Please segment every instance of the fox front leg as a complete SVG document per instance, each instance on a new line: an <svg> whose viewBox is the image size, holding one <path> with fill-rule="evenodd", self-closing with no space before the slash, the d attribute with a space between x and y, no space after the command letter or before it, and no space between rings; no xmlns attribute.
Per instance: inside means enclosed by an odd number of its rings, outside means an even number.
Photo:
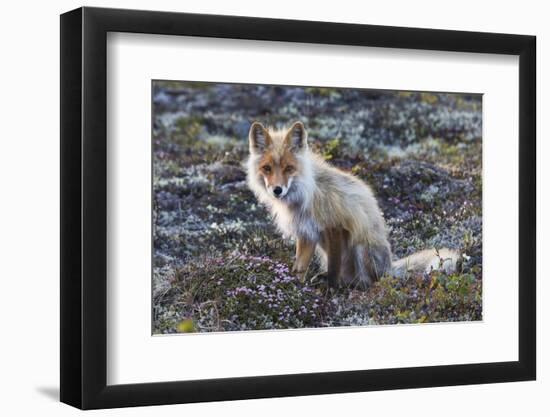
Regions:
<svg viewBox="0 0 550 417"><path fill-rule="evenodd" d="M316 243L311 241L306 240L299 237L296 242L296 257L292 272L297 275L301 282L304 282L305 280L306 273L315 251Z"/></svg>
<svg viewBox="0 0 550 417"><path fill-rule="evenodd" d="M329 287L334 288L338 288L340 285L340 279L342 264L342 255L344 236L342 230L334 228L325 230L322 234L320 243L323 250L327 256L327 269L326 273L318 274L319 275L315 278L320 281L326 281Z"/></svg>
<svg viewBox="0 0 550 417"><path fill-rule="evenodd" d="M327 266L327 277L329 286L333 288L338 288L340 284L340 279L342 260L342 247L343 235L341 229L330 229L325 237L326 241L328 263Z"/></svg>

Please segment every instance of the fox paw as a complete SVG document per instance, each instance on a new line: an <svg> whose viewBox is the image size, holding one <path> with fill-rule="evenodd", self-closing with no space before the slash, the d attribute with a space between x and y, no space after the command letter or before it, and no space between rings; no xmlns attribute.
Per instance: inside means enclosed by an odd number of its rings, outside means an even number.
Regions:
<svg viewBox="0 0 550 417"><path fill-rule="evenodd" d="M339 287L338 282L337 280L332 277L331 277L326 273L320 273L311 278L311 284L315 286L322 286L324 287L337 289Z"/></svg>
<svg viewBox="0 0 550 417"><path fill-rule="evenodd" d="M310 284L314 286L323 285L328 285L328 277L326 273L319 273L315 275L310 279Z"/></svg>

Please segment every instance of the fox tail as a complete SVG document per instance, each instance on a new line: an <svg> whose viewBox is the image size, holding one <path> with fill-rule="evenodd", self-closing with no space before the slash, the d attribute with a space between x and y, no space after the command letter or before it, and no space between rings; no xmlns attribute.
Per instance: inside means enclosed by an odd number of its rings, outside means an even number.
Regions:
<svg viewBox="0 0 550 417"><path fill-rule="evenodd" d="M418 252L406 257L393 262L392 267L392 271L394 276L402 278L407 276L408 273L428 273L434 270L441 270L447 273L451 273L456 271L458 261L460 257L458 252L450 249L445 248L437 250L433 248Z"/></svg>

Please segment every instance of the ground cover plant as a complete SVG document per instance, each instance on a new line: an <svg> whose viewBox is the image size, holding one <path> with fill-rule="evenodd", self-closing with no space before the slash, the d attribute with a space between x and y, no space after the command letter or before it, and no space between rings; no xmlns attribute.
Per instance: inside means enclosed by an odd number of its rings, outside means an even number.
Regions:
<svg viewBox="0 0 550 417"><path fill-rule="evenodd" d="M197 332L461 321L481 320L482 316L482 137L481 95L201 83L191 82L153 81L153 333ZM294 245L276 231L266 209L258 204L246 185L243 163L248 153L247 134L253 120L274 126L287 125L296 120L304 121L309 132L310 146L333 164L367 181L374 190L390 231L389 236L394 256L399 258L429 247L448 247L460 251L461 258L457 272L450 274L436 271L402 278L384 277L367 291L345 288L331 292L312 282L300 283L291 273ZM309 277L317 272L313 264Z"/></svg>

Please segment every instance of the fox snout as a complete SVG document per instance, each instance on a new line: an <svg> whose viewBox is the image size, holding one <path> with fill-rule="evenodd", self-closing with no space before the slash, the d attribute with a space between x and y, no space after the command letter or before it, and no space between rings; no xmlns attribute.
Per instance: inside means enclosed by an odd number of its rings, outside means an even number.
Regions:
<svg viewBox="0 0 550 417"><path fill-rule="evenodd" d="M276 198L282 198L286 196L290 188L291 182L293 181L289 180L287 185L282 184L280 185L270 185L268 181L266 179L266 188L270 194L274 196Z"/></svg>

